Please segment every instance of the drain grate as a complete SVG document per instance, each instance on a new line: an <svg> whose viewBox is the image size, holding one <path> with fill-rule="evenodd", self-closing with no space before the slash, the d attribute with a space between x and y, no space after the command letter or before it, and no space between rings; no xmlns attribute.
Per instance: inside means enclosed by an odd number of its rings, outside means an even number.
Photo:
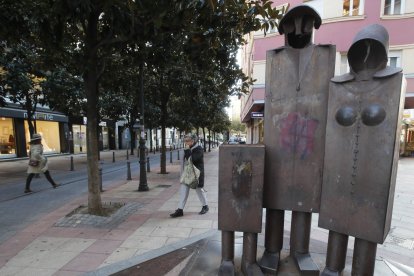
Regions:
<svg viewBox="0 0 414 276"><path fill-rule="evenodd" d="M124 221L125 221L127 217L133 213L135 213L138 209L142 208L145 204L141 203L127 203L122 207L115 213L108 217L98 216L87 214L73 214L70 216L66 216L60 219L56 222L54 226L59 227L69 227L73 228L80 227L90 227L106 229L112 229L116 227Z"/></svg>

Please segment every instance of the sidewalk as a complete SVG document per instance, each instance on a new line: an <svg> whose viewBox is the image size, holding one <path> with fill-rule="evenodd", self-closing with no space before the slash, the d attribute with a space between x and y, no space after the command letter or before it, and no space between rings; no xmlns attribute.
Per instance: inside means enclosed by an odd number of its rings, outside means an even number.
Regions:
<svg viewBox="0 0 414 276"><path fill-rule="evenodd" d="M82 197L51 212L0 245L0 275L112 275L178 275L182 273L186 275L216 275L221 256L220 245L220 233L217 229L218 176L218 149L205 154L206 186L210 210L206 215L198 215L201 207L195 192L191 190L182 218L170 219L169 214L177 208L179 197L179 160L167 165L168 174L158 174L159 169L152 168L151 173L147 173L149 192L137 192L139 179L114 182L102 195L102 200L105 204L122 202L126 204L116 213L109 218L78 214L69 217L68 214L78 207L87 203L87 194ZM414 271L409 269L414 266L414 166L414 159L400 159L391 231L384 245L378 245L376 269L375 275L414 275ZM317 215L313 216L310 248L312 256L322 270L324 265L328 232L317 227ZM285 235L283 255L288 255L290 228L290 212L285 213ZM353 238L350 238L346 269L343 275L350 275L352 256ZM242 238L242 233L236 233L236 265L240 262ZM263 252L264 234L259 234L258 259Z"/></svg>
<svg viewBox="0 0 414 276"><path fill-rule="evenodd" d="M152 168L151 172L147 173L149 192L137 192L139 182L138 178L131 181L121 181L115 183L102 194L102 202L122 202L127 204L117 212L121 215L112 222L100 222L98 217L88 216L80 217L71 224L65 216L81 205L87 204L87 195L52 212L0 245L0 275L82 275L86 272L92 271L104 266L114 264L118 262L195 236L212 230L217 229L217 164L218 152L215 148L211 153L205 154L206 188L208 195L210 210L207 214L202 216L197 213L202 209L195 193L191 191L186 205L184 217L176 219L169 218L169 214L177 208L179 195L179 161L174 160L173 165L167 164L168 174L162 175L158 173L159 169Z"/></svg>

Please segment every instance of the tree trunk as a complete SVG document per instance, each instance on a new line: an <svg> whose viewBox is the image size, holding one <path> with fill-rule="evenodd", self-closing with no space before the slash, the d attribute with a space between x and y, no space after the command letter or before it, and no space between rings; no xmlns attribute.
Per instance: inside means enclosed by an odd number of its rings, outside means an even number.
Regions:
<svg viewBox="0 0 414 276"><path fill-rule="evenodd" d="M35 132L36 134L36 130L35 125L32 121L37 119L33 119L36 111L36 106L34 106L32 101L29 95L27 93L25 97L26 97L25 102L24 104L20 103L20 105L23 105L27 112L27 119L30 136L31 138Z"/></svg>
<svg viewBox="0 0 414 276"><path fill-rule="evenodd" d="M166 101L162 101L161 108L161 121L160 119L161 127L161 150L160 167L161 171L160 172L161 174L165 174L167 173L166 168L166 134L165 127L166 129L167 109L167 103Z"/></svg>
<svg viewBox="0 0 414 276"><path fill-rule="evenodd" d="M130 155L132 156L134 155L135 141L135 131L134 131L132 126L129 127L130 135Z"/></svg>
<svg viewBox="0 0 414 276"><path fill-rule="evenodd" d="M99 152L98 143L98 139L97 135L98 131L98 123L95 114L97 114L97 98L96 91L97 87L96 80L95 76L90 76L93 74L88 74L85 80L86 87L87 103L88 106L87 111L87 156L88 178L88 209L90 214L101 215L102 213L102 208L100 192L100 181L98 159Z"/></svg>
<svg viewBox="0 0 414 276"><path fill-rule="evenodd" d="M98 146L98 123L96 114L98 114L98 73L97 50L94 48L97 42L97 28L99 13L90 13L88 20L88 24L86 32L85 62L86 68L83 76L87 101L87 156L88 178L88 210L89 214L98 215L102 215L103 211L100 192L100 186L101 182L99 173L98 156L99 149Z"/></svg>
<svg viewBox="0 0 414 276"><path fill-rule="evenodd" d="M206 152L206 136L205 129L203 126L202 130L203 134L203 142L204 140L203 144L204 152Z"/></svg>
<svg viewBox="0 0 414 276"><path fill-rule="evenodd" d="M165 174L167 173L166 166L166 133L165 129L166 127L164 122L162 122L161 127L161 155L160 166L161 170L160 172L161 174Z"/></svg>
<svg viewBox="0 0 414 276"><path fill-rule="evenodd" d="M158 132L158 128L156 128L155 131L155 145L156 143L155 150L158 151L159 149L159 145Z"/></svg>

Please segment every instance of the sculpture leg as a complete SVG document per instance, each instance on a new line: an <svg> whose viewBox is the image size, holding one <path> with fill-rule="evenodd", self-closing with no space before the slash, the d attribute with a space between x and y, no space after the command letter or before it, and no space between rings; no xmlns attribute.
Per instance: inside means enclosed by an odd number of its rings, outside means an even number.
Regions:
<svg viewBox="0 0 414 276"><path fill-rule="evenodd" d="M268 209L267 207L266 212L265 240L265 251L259 263L262 270L267 273L276 274L280 258L280 252L283 246L284 220L284 210Z"/></svg>
<svg viewBox="0 0 414 276"><path fill-rule="evenodd" d="M292 211L292 216L291 233L290 242L290 254L295 260L297 264L302 275L314 275L318 276L320 272L318 267L311 258L309 251L310 232L311 224L312 213Z"/></svg>
<svg viewBox="0 0 414 276"><path fill-rule="evenodd" d="M352 273L350 274L357 276L362 275L367 276L374 275L375 261L376 256L377 244L372 242L357 238L355 238L353 258L352 269Z"/></svg>
<svg viewBox="0 0 414 276"><path fill-rule="evenodd" d="M234 232L232 231L222 231L222 261L220 266L218 275L221 276L234 276L235 274L234 263Z"/></svg>
<svg viewBox="0 0 414 276"><path fill-rule="evenodd" d="M247 276L260 276L264 274L262 272L256 261L257 253L256 255L257 249L257 238L258 234L256 233L252 233L244 232L243 241L243 248L242 263L241 265L243 274Z"/></svg>
<svg viewBox="0 0 414 276"><path fill-rule="evenodd" d="M345 267L346 256L348 240L348 235L343 234L332 231L329 231L328 247L327 251L326 262L326 266L322 273L321 272L321 276L337 276L341 275L343 270Z"/></svg>

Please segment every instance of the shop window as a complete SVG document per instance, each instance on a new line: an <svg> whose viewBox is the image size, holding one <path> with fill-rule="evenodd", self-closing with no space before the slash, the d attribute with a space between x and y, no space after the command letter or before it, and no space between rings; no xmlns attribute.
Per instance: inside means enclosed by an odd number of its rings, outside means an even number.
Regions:
<svg viewBox="0 0 414 276"><path fill-rule="evenodd" d="M343 3L343 16L353 16L362 15L363 13L363 0L344 0Z"/></svg>
<svg viewBox="0 0 414 276"><path fill-rule="evenodd" d="M108 127L102 127L102 135L103 149L105 150L109 150L109 136Z"/></svg>
<svg viewBox="0 0 414 276"><path fill-rule="evenodd" d="M40 121L36 121L36 132L42 136L42 141L44 153L60 153L60 143L59 126L59 122ZM26 141L30 141L30 134L27 121L25 121L25 127ZM26 148L29 150L29 147Z"/></svg>
<svg viewBox="0 0 414 276"><path fill-rule="evenodd" d="M15 156L16 151L15 140L15 135L13 125L13 119L11 118L0 117L0 158L8 157L12 157Z"/></svg>
<svg viewBox="0 0 414 276"><path fill-rule="evenodd" d="M86 126L82 125L73 125L72 127L73 133L73 137L74 153L82 153L87 151L86 136Z"/></svg>
<svg viewBox="0 0 414 276"><path fill-rule="evenodd" d="M384 7L384 15L398 15L403 13L404 0L385 0Z"/></svg>

